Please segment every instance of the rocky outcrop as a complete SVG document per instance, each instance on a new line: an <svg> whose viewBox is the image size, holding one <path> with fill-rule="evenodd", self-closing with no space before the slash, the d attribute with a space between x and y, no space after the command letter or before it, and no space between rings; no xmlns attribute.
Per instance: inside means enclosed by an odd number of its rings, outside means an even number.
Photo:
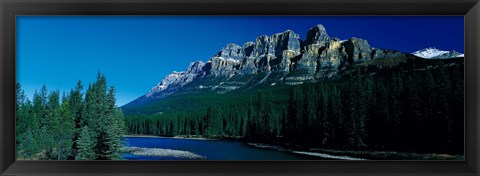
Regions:
<svg viewBox="0 0 480 176"><path fill-rule="evenodd" d="M215 56L216 57L224 58L227 59L231 59L239 61L242 61L245 57L245 52L242 47L236 44L232 43L231 43L229 44L228 44L218 52Z"/></svg>
<svg viewBox="0 0 480 176"><path fill-rule="evenodd" d="M300 60L298 60L298 64L296 68L304 70L302 75L303 79L311 80L315 77L319 77L318 75L319 72L323 72L326 67L330 63L329 60L330 60L329 55L332 55L338 52L340 42L336 39L331 40L323 25L319 24L308 31L303 54ZM331 68L334 70L337 68ZM322 75L320 77L324 76Z"/></svg>
<svg viewBox="0 0 480 176"><path fill-rule="evenodd" d="M356 38L352 38L343 43L343 45L348 56L348 62L351 63L355 63L367 61L372 59L371 57L372 49L371 47L366 40Z"/></svg>
<svg viewBox="0 0 480 176"><path fill-rule="evenodd" d="M186 69L185 73L185 80L187 83L192 81L195 78L201 76L205 76L206 74L206 70L203 70L207 67L205 67L206 63L202 61L198 61L190 63L188 68Z"/></svg>
<svg viewBox="0 0 480 176"><path fill-rule="evenodd" d="M307 34L305 42L306 45L310 45L314 44L319 45L321 46L326 44L330 39L329 35L327 34L326 30L323 25L319 24L316 26L315 26L308 31Z"/></svg>
<svg viewBox="0 0 480 176"><path fill-rule="evenodd" d="M174 71L174 72L168 75L158 84L154 87L143 97L148 98L162 98L168 96L172 94L180 87L184 84L189 83L184 80L185 76L185 72L178 72Z"/></svg>
<svg viewBox="0 0 480 176"><path fill-rule="evenodd" d="M238 73L238 72L241 62L245 57L245 52L242 47L232 43L230 43L219 51L218 53L207 62L207 74L217 76L221 76L223 75L228 76L232 76Z"/></svg>
<svg viewBox="0 0 480 176"><path fill-rule="evenodd" d="M372 48L366 40L355 38L348 39L343 41L336 38L330 38L323 27L324 26L318 25L309 31L310 40L307 40L302 57L298 62L297 69L303 69L302 78L309 78L306 80L311 80L323 78L330 78L338 76L339 71L345 69L347 65L350 65L355 63L368 61L372 59Z"/></svg>
<svg viewBox="0 0 480 176"><path fill-rule="evenodd" d="M255 48L256 44L255 42L247 42L242 47L245 54L245 58L240 66L240 70L242 74L253 74L257 73L257 70L258 66L256 60L257 62L257 58L252 55Z"/></svg>
<svg viewBox="0 0 480 176"><path fill-rule="evenodd" d="M181 87L189 83L195 79L197 77L203 76L206 74L204 69L206 64L202 61L195 61L197 62L192 62L186 70L181 72L174 71L174 72L168 75L158 84L150 90L147 94L142 97L146 98L162 98L170 95L174 93Z"/></svg>
<svg viewBox="0 0 480 176"><path fill-rule="evenodd" d="M291 63L293 62L291 59L301 54L300 42L299 35L290 30L285 31L285 32L272 35L269 40L271 40L270 45L272 45L274 58L268 62L271 66L270 71L289 71Z"/></svg>
<svg viewBox="0 0 480 176"><path fill-rule="evenodd" d="M315 78L328 78L335 77L339 71L346 67L346 58L348 58L348 55L345 49L344 42L337 39L335 39L328 42L325 47L321 52L319 58L317 71L315 74Z"/></svg>

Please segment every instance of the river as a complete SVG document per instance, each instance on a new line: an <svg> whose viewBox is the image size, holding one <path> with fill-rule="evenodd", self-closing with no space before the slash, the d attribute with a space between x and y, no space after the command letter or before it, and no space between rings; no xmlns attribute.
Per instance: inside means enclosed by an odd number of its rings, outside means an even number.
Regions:
<svg viewBox="0 0 480 176"><path fill-rule="evenodd" d="M135 152L123 154L123 158L126 160L312 160L325 159L323 158L293 153L286 151L280 151L254 147L237 141L217 140L182 139L176 138L152 137L124 137L123 139L125 147L137 150L137 149L150 152L151 151L163 154L162 156L156 155L154 156L145 154L140 152L142 154L131 154Z"/></svg>

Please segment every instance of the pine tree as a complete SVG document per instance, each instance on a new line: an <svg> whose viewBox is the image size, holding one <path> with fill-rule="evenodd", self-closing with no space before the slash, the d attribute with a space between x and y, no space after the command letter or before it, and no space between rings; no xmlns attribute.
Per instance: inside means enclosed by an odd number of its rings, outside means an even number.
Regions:
<svg viewBox="0 0 480 176"><path fill-rule="evenodd" d="M449 150L453 153L463 153L464 136L463 138L464 132L464 93L465 89L464 88L464 75L463 66L456 66L453 70L452 77L453 81L452 85L453 87L452 103L453 113L451 121L454 121L449 124L451 131L449 134L448 141L450 146Z"/></svg>
<svg viewBox="0 0 480 176"><path fill-rule="evenodd" d="M105 119L109 122L106 126L106 141L104 142L107 146L107 150L105 153L106 159L120 159L121 157L119 153L119 149L121 148L121 143L120 141L121 135L125 133L125 124L122 111L116 108L116 100L115 95L116 91L113 86L109 88L108 93L106 99L107 108L105 112Z"/></svg>
<svg viewBox="0 0 480 176"><path fill-rule="evenodd" d="M370 142L375 145L380 146L385 146L391 134L388 129L389 115L389 106L390 108L389 101L388 95L389 95L387 88L385 86L384 82L378 82L376 88L375 95L376 101L374 109L374 113L371 118L371 125L369 126Z"/></svg>
<svg viewBox="0 0 480 176"><path fill-rule="evenodd" d="M287 122L287 117L285 108L282 108L281 126L281 129L280 134L284 137L286 136Z"/></svg>
<svg viewBox="0 0 480 176"><path fill-rule="evenodd" d="M302 136L307 133L305 133L305 129L303 128L304 124L303 120L305 119L303 118L305 114L302 110L302 108L304 105L302 100L304 95L302 90L300 86L295 86L294 88L295 92L296 96L295 94L296 99L294 101L296 105L295 106L296 110L294 111L296 112L295 119L295 124L294 128L296 128L295 133L295 138L300 142L305 141L305 136Z"/></svg>
<svg viewBox="0 0 480 176"><path fill-rule="evenodd" d="M36 116L37 115L39 120L39 124L34 124L37 125L38 125L39 128L41 128L48 125L47 114L47 109L46 111L47 103L47 98L48 94L47 90L46 85L43 85L39 93L35 92L33 99L34 99L34 105L33 109Z"/></svg>
<svg viewBox="0 0 480 176"><path fill-rule="evenodd" d="M256 116L255 116L252 104L252 102L249 102L247 106L247 134L246 134L249 139L254 139L258 137L259 136L255 133L257 132Z"/></svg>
<svg viewBox="0 0 480 176"><path fill-rule="evenodd" d="M345 139L346 137L345 128L344 124L345 120L343 111L341 95L340 91L336 86L332 86L331 90L332 92L331 96L328 98L330 102L331 106L330 113L329 117L333 117L326 120L330 119L331 124L330 127L332 132L328 135L330 135L330 141L327 140L323 142L326 146L328 144L332 145L336 145L341 144L340 139Z"/></svg>
<svg viewBox="0 0 480 176"><path fill-rule="evenodd" d="M303 132L302 134L306 139L305 143L312 144L313 142L313 136L314 132L313 127L313 121L316 119L315 114L316 109L315 107L315 103L316 95L311 86L309 86L303 97L303 119L302 128ZM324 132L322 129L320 133Z"/></svg>
<svg viewBox="0 0 480 176"><path fill-rule="evenodd" d="M271 139L277 135L276 132L276 120L274 120L274 118L272 110L271 96L269 96L264 102L263 104L262 115L264 126L264 130L263 134L266 136L263 136L267 139Z"/></svg>
<svg viewBox="0 0 480 176"><path fill-rule="evenodd" d="M24 92L21 88L21 85L18 83L16 83L16 106L15 110L16 118L16 137L17 135L16 141L17 145L19 144L21 137L21 135L25 133L28 127L28 118L29 114L26 113L27 108L26 106L25 97L26 97Z"/></svg>
<svg viewBox="0 0 480 176"><path fill-rule="evenodd" d="M288 108L287 113L287 122L286 139L291 142L299 142L305 139L302 135L304 129L302 129L303 125L303 114L302 110L303 104L303 94L301 90L298 86L294 86L290 91L290 95Z"/></svg>
<svg viewBox="0 0 480 176"><path fill-rule="evenodd" d="M33 133L29 130L28 130L20 136L19 149L17 152L18 152L19 157L24 158L30 158L32 157L39 152L39 148L40 148L39 144L37 141L37 139L35 139Z"/></svg>
<svg viewBox="0 0 480 176"><path fill-rule="evenodd" d="M362 147L366 146L365 142L367 133L366 128L367 115L368 111L369 99L368 95L370 91L370 88L363 84L361 83L363 82L368 83L361 78L363 77L359 77L355 83L356 91L360 103L357 103L357 117L356 121L357 121L355 129L356 129L356 140L357 146Z"/></svg>
<svg viewBox="0 0 480 176"><path fill-rule="evenodd" d="M71 148L73 141L71 140L74 133L74 120L72 114L70 110L69 104L67 101L68 98L64 95L62 99L62 104L58 108L59 114L55 118L57 119L52 120L54 124L53 124L51 128L56 145L56 150L57 160L62 160L66 159L70 156L71 152Z"/></svg>
<svg viewBox="0 0 480 176"><path fill-rule="evenodd" d="M399 141L395 139L400 139L401 133L399 129L401 121L404 111L402 103L404 101L400 101L405 97L402 96L404 86L403 81L402 75L397 73L394 73L392 77L392 81L390 89L390 94L391 110L390 114L391 113L389 121L389 128L388 128L391 134L391 145L393 146L397 146L404 145Z"/></svg>
<svg viewBox="0 0 480 176"><path fill-rule="evenodd" d="M95 138L92 134L92 133L86 125L85 127L83 127L78 140L77 142L78 146L78 152L77 150L76 160L93 160L97 158L95 153L94 148L96 146L95 142Z"/></svg>
<svg viewBox="0 0 480 176"><path fill-rule="evenodd" d="M259 138L264 139L266 136L266 126L269 120L266 114L265 107L264 99L261 92L258 92L257 94L257 98L255 104L256 111L255 112L256 116L255 119L256 119L254 123L256 124L256 131L253 133L257 135L258 135Z"/></svg>
<svg viewBox="0 0 480 176"><path fill-rule="evenodd" d="M330 132L329 127L330 127L329 120L332 119L336 118L333 113L333 102L328 102L330 101L328 100L333 101L333 97L332 99L328 92L331 90L323 90L321 93L321 101L319 101L318 106L319 106L317 111L319 112L317 121L320 132L318 133L320 136L319 140L321 141L321 145L326 145L327 141L328 141L330 136Z"/></svg>
<svg viewBox="0 0 480 176"><path fill-rule="evenodd" d="M241 126L240 131L241 129L240 136L245 137L247 135L248 123L248 113L246 116L245 114L241 114L240 116L241 120Z"/></svg>
<svg viewBox="0 0 480 176"><path fill-rule="evenodd" d="M423 110L424 112L424 122L422 126L426 129L430 129L431 130L425 130L425 134L424 141L423 143L425 148L431 147L435 143L435 139L431 138L437 135L435 131L431 129L434 129L437 116L435 112L437 100L437 97L434 95L438 95L437 86L436 82L432 73L430 69L427 69L426 74L425 82L423 87L422 98L423 102L422 103L424 106Z"/></svg>
<svg viewBox="0 0 480 176"><path fill-rule="evenodd" d="M44 159L56 159L58 158L56 154L56 148L58 148L58 143L55 141L61 131L59 128L60 120L60 112L59 91L52 91L48 96L48 100L46 108L45 116L43 120L43 125L41 128L41 132L43 145L43 149L47 151Z"/></svg>
<svg viewBox="0 0 480 176"><path fill-rule="evenodd" d="M74 129L73 133L74 133L72 138L71 155L68 159L74 159L75 156L78 149L77 144L76 142L78 138L83 127L87 125L86 119L85 108L85 104L83 100L83 96L82 92L83 86L80 80L79 82L78 80L77 84L74 89L71 90L68 98L68 102L70 110L69 110L73 117L74 121Z"/></svg>

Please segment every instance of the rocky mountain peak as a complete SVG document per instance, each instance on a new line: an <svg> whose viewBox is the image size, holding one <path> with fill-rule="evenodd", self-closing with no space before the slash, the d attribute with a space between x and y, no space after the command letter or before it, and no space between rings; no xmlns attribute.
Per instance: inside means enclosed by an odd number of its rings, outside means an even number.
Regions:
<svg viewBox="0 0 480 176"><path fill-rule="evenodd" d="M199 73L204 71L203 69L206 63L202 61L194 61L196 62L191 62L188 67L187 66L186 73L189 74L193 73L195 74L199 74Z"/></svg>
<svg viewBox="0 0 480 176"><path fill-rule="evenodd" d="M242 60L245 56L245 54L242 47L238 45L233 43L229 43L218 52L215 56L215 57L219 57L227 59Z"/></svg>
<svg viewBox="0 0 480 176"><path fill-rule="evenodd" d="M250 56L253 51L253 50L255 43L256 42L247 42L243 44L243 47L242 47L245 53L245 56L248 57Z"/></svg>
<svg viewBox="0 0 480 176"><path fill-rule="evenodd" d="M325 28L322 24L319 24L313 27L308 30L305 42L306 45L317 44L324 45L330 38Z"/></svg>
<svg viewBox="0 0 480 176"><path fill-rule="evenodd" d="M154 87L144 96L149 97L150 97L156 93L159 92L163 91L169 88L171 84L174 84L181 81L184 77L185 76L185 72L181 72L173 71L172 73L163 78L161 82L159 83Z"/></svg>
<svg viewBox="0 0 480 176"><path fill-rule="evenodd" d="M283 32L277 33L272 35L272 37L275 36L287 36L293 38L299 38L299 35L294 32L293 30L288 29Z"/></svg>
<svg viewBox="0 0 480 176"><path fill-rule="evenodd" d="M300 52L300 38L298 34L291 30L287 30L283 32L275 34L270 37L271 39L271 43L274 47L275 51L275 55L279 55L285 50L290 50L296 52Z"/></svg>
<svg viewBox="0 0 480 176"><path fill-rule="evenodd" d="M272 54L274 54L270 52L273 50L269 44L270 40L270 37L266 35L262 35L258 37L257 37L255 42L254 47L252 54L252 56L256 57L260 57L265 55Z"/></svg>
<svg viewBox="0 0 480 176"><path fill-rule="evenodd" d="M342 43L345 47L345 50L349 57L348 60L350 63L353 62L367 61L371 59L372 48L368 42L367 40L357 38L353 37Z"/></svg>

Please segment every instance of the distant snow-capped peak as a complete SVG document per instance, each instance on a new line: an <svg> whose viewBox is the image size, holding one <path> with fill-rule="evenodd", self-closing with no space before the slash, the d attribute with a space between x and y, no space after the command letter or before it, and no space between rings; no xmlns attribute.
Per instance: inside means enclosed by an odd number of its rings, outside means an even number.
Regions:
<svg viewBox="0 0 480 176"><path fill-rule="evenodd" d="M413 52L412 54L418 57L429 59L442 59L460 57L464 57L464 54L458 52L453 50L451 51L446 51L438 49L434 47L431 47L423 49Z"/></svg>

